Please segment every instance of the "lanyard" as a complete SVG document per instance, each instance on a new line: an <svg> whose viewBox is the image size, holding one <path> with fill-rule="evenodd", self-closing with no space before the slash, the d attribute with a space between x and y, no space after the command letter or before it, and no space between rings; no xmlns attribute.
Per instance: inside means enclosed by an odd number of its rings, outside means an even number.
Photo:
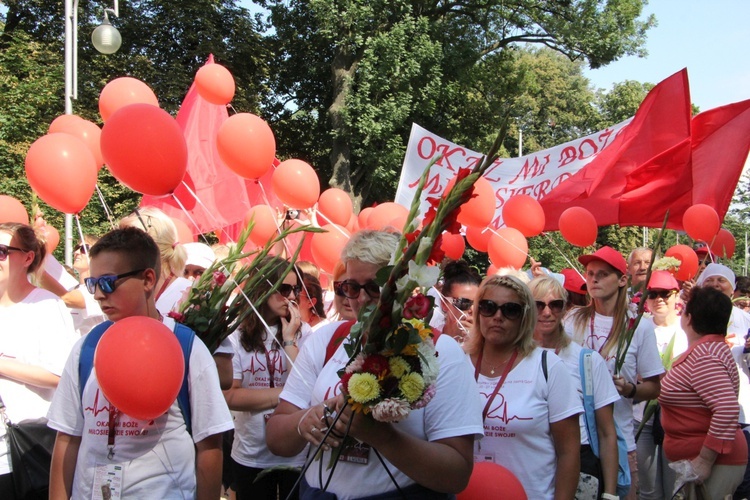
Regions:
<svg viewBox="0 0 750 500"><path fill-rule="evenodd" d="M119 417L119 410L112 405L110 405L109 413L108 428L108 459L112 459L114 455L114 449L116 429L116 422Z"/></svg>
<svg viewBox="0 0 750 500"><path fill-rule="evenodd" d="M518 355L518 350L514 350L505 368L503 373L497 383L484 408L482 413L483 421L485 420L491 406L491 405L503 384L507 376L511 370ZM475 371L475 380L478 380L483 354L483 349L479 354Z"/></svg>
<svg viewBox="0 0 750 500"><path fill-rule="evenodd" d="M269 350L265 350L265 354L269 376L269 385L270 389L275 387L274 379L275 371L275 367L271 361L268 351Z"/></svg>
<svg viewBox="0 0 750 500"><path fill-rule="evenodd" d="M158 300L169 285L175 276L173 273L169 273L171 274L167 277L157 293L154 300Z"/></svg>

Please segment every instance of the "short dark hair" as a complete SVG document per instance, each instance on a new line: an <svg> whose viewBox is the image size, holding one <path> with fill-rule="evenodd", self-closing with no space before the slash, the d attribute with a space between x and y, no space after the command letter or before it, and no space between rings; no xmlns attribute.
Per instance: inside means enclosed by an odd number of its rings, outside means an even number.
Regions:
<svg viewBox="0 0 750 500"><path fill-rule="evenodd" d="M312 312L320 318L325 318L326 314L322 289L319 279L313 275L308 273L302 272L302 282L309 299L313 298L317 299Z"/></svg>
<svg viewBox="0 0 750 500"><path fill-rule="evenodd" d="M735 291L747 296L750 295L750 277L744 276L738 276L735 281Z"/></svg>
<svg viewBox="0 0 750 500"><path fill-rule="evenodd" d="M161 269L159 248L151 236L144 231L135 227L125 227L112 230L100 238L90 249L90 257L94 258L98 255L105 252L113 252L118 253L128 261L132 270L141 269L153 269L158 279Z"/></svg>
<svg viewBox="0 0 750 500"><path fill-rule="evenodd" d="M454 260L445 265L443 272L443 280L442 293L446 296L450 296L453 285L474 285L479 286L482 280L477 271L473 268L464 260Z"/></svg>
<svg viewBox="0 0 750 500"><path fill-rule="evenodd" d="M730 320L733 306L730 298L720 291L713 288L703 287L694 287L691 291L690 297L685 307L684 314L690 314L691 328L700 335L715 334L726 336L727 332L727 326Z"/></svg>

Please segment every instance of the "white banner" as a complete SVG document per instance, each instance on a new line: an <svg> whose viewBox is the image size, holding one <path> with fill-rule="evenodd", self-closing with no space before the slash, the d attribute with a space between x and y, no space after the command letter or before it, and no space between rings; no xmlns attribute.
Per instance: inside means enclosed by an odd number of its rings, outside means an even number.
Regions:
<svg viewBox="0 0 750 500"><path fill-rule="evenodd" d="M486 171L485 178L494 186L496 201L496 210L492 226L498 228L502 226L502 207L507 199L518 194L525 194L539 199L584 167L612 143L615 138L632 119L585 137L522 157L499 159ZM420 207L421 213L425 213L428 207L426 197L439 197L460 168L472 168L481 160L482 155L440 137L413 123L395 201L409 209L421 175L432 159L441 154L442 158L431 168L423 194Z"/></svg>

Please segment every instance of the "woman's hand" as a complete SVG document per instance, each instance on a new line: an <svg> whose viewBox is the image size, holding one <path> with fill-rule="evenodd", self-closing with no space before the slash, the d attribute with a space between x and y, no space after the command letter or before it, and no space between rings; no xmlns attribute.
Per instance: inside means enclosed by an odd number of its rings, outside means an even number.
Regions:
<svg viewBox="0 0 750 500"><path fill-rule="evenodd" d="M292 301L288 301L289 318L281 317L282 329L283 342L293 342L297 340L301 325L301 319L298 305Z"/></svg>
<svg viewBox="0 0 750 500"><path fill-rule="evenodd" d="M304 413L297 426L298 434L307 441L316 447L321 444L328 431L329 425L333 425L337 412L337 403L343 396L338 396L310 408ZM341 444L341 439L346 429L345 424L342 429L341 419L336 424L333 431L329 435L322 447L325 451L337 447Z"/></svg>
<svg viewBox="0 0 750 500"><path fill-rule="evenodd" d="M694 459L690 461L692 467L697 476L697 481L699 484L703 482L710 477L712 469L713 464L705 460L699 456Z"/></svg>

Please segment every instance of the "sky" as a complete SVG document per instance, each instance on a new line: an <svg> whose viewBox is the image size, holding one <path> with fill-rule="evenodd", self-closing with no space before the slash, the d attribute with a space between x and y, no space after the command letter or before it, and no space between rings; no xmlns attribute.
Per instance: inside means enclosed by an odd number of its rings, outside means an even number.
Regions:
<svg viewBox="0 0 750 500"><path fill-rule="evenodd" d="M655 14L658 25L648 31L646 46L649 55L644 58L626 57L597 70L586 70L585 74L595 87L609 90L614 83L630 80L655 84L687 66L692 100L702 111L750 98L750 40L748 26L750 22L750 0L652 0L644 9L644 18L650 14Z"/></svg>

